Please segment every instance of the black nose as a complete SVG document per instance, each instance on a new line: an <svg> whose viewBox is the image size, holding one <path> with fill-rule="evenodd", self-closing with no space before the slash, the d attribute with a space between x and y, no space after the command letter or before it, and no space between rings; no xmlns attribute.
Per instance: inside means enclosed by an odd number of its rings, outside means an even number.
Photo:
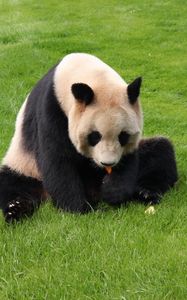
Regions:
<svg viewBox="0 0 187 300"><path fill-rule="evenodd" d="M107 163L101 162L102 165L107 167L108 165L110 167L114 165L116 163L114 162Z"/></svg>

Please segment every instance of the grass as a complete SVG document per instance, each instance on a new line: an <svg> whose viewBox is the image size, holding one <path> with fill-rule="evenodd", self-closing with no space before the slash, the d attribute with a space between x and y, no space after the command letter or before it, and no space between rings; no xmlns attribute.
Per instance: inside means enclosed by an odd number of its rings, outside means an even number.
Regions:
<svg viewBox="0 0 187 300"><path fill-rule="evenodd" d="M162 1L144 0L73 1L0 0L0 157L2 158L7 148L13 133L16 115L23 100L36 81L57 61L67 53L80 51L95 54L116 69L128 82L141 74L144 79L142 94L142 100L145 121L144 132L146 136L165 135L172 139L175 146L180 179L175 190L170 191L156 209L156 215L146 216L142 205L133 203L120 209L102 209L88 215L81 216L59 213L47 202L32 218L14 226L7 226L0 216L0 300L24 300L37 299L80 300L187 299L187 241L186 237L187 227L187 107L186 73L187 63L187 8L185 0L166 0Z"/></svg>

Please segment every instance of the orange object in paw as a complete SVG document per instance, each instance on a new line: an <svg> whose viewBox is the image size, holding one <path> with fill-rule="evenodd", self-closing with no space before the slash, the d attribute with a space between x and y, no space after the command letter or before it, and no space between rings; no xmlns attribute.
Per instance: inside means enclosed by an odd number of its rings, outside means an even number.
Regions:
<svg viewBox="0 0 187 300"><path fill-rule="evenodd" d="M110 167L105 167L106 170L108 174L111 174L112 172L112 168Z"/></svg>

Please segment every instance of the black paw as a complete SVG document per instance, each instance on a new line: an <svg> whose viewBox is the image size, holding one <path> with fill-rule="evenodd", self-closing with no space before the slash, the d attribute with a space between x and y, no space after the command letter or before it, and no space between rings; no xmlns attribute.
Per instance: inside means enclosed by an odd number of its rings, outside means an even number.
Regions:
<svg viewBox="0 0 187 300"><path fill-rule="evenodd" d="M137 194L137 196L136 196L138 200L146 204L152 205L159 204L161 198L161 194L157 192L148 190L149 189L141 189Z"/></svg>
<svg viewBox="0 0 187 300"><path fill-rule="evenodd" d="M11 223L15 221L18 221L27 216L31 216L33 214L34 210L34 206L31 200L26 199L18 197L15 198L15 199L8 203L8 205L3 211L5 219L6 222Z"/></svg>

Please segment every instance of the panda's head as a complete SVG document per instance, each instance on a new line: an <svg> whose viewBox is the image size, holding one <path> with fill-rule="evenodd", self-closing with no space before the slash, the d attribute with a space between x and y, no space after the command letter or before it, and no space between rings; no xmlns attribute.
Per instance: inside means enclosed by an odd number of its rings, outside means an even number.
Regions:
<svg viewBox="0 0 187 300"><path fill-rule="evenodd" d="M111 86L106 90L103 84L99 86L93 87L85 83L73 83L71 86L71 93L75 103L71 108L68 115L69 135L71 140L78 152L85 156L91 158L100 167L104 167L108 166L112 167L118 164L122 156L132 152L137 148L141 133L142 125L142 113L138 98L139 97L141 82L141 78L138 78L130 84L121 84L118 86Z"/></svg>

